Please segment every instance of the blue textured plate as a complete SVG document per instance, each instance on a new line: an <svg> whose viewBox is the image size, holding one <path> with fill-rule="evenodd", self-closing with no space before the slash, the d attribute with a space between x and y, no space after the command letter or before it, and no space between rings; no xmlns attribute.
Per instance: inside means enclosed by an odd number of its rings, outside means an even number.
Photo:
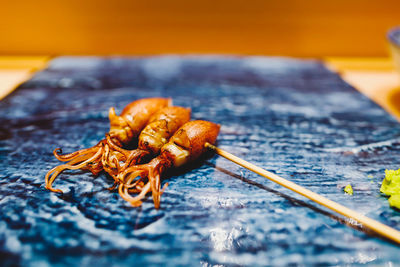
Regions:
<svg viewBox="0 0 400 267"><path fill-rule="evenodd" d="M395 27L388 32L387 36L389 40L392 44L397 46L400 47L400 27Z"/></svg>
<svg viewBox="0 0 400 267"><path fill-rule="evenodd" d="M166 179L170 184L162 198L162 208L156 211L149 197L140 208L133 208L116 194L105 189L112 184L112 179L104 174L94 177L89 173L78 171L65 172L56 181L56 187L64 189L64 196L44 190L44 177L47 171L59 163L52 155L54 147L62 147L65 153L97 144L108 130L107 109L114 105L119 112L127 103L139 98L159 96L172 96L175 104L193 108L193 118L210 120L223 125L217 142L220 147L368 216L400 230L400 213L388 207L386 198L380 195L379 189L385 168L396 169L400 166L400 126L390 115L328 70L320 62L268 57L192 57L164 56L140 58L63 57L53 60L48 68L36 75L0 103L0 256L3 264L92 266L127 265L249 265L356 265L369 263L382 266L400 262L399 246L345 225L346 220L287 190L218 156L214 156L171 174ZM343 189L348 183L354 187L354 196L344 194Z"/></svg>

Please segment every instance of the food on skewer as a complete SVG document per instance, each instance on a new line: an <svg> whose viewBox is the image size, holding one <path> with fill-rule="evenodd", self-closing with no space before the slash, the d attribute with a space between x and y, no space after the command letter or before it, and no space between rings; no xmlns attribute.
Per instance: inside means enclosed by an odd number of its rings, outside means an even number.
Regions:
<svg viewBox="0 0 400 267"><path fill-rule="evenodd" d="M56 158L67 163L58 166L47 172L45 180L46 188L54 192L63 192L59 189L54 189L52 185L57 176L65 169L88 169L95 175L104 170L110 174L115 180L114 187L119 185L119 194L134 206L141 206L141 200L147 193L152 192L154 204L157 209L160 205L160 197L165 187L161 191L161 182L160 177L165 170L174 167L178 167L197 159L207 150L205 143L214 143L218 135L220 126L211 122L198 120L189 122L191 110L187 108L169 106L171 99L159 98L149 98L135 101L128 105L122 112L120 116L116 115L112 107L109 112L110 124L110 130L105 139L100 141L96 146L60 156L61 149L57 149L53 152ZM130 143L135 139L138 140L138 147L134 150L128 150L122 147ZM145 159L158 156L146 164L138 165ZM139 193L132 197L131 193Z"/></svg>
<svg viewBox="0 0 400 267"><path fill-rule="evenodd" d="M147 98L135 101L127 105L122 111L120 116L116 115L114 108L110 108L109 112L110 126L109 136L112 141L119 146L127 145L133 140L138 137L143 128L144 128L153 114L164 107L171 105L171 99L167 98ZM54 156L59 160L67 163L57 166L49 171L46 175L45 180L45 188L54 192L62 192L62 190L53 188L52 185L57 176L63 171L67 169L85 169L89 170L95 175L96 175L103 170L102 157L106 141L104 138L96 145L92 147L74 152L69 154L61 155L62 151L59 147L53 151ZM123 155L112 152L113 156L119 160L124 160Z"/></svg>
<svg viewBox="0 0 400 267"><path fill-rule="evenodd" d="M170 106L162 109L154 114L147 125L140 134L138 140L138 148L134 150L127 150L120 147L114 143L110 135L107 135L102 161L103 166L105 171L109 173L114 179L123 166L132 166L141 163L142 159L151 156L157 156L159 153L163 145L167 143L169 139L179 128L190 120L191 109L187 108L175 106ZM121 167L119 158L114 156L115 153L123 155L124 161L123 165ZM110 153L111 150L114 154Z"/></svg>
<svg viewBox="0 0 400 267"><path fill-rule="evenodd" d="M58 166L49 171L46 176L46 188L55 192L62 192L61 190L52 188L52 184L59 173L66 169L90 169L94 175L103 169L110 172L119 186L119 195L134 206L140 206L145 195L151 191L155 208L159 209L161 195L168 184L166 184L161 191L161 182L160 177L166 169L181 166L199 158L208 148L220 155L254 172L342 215L359 222L385 237L400 244L400 232L390 227L354 211L296 184L233 155L213 145L219 133L220 126L214 123L200 120L187 122L190 118L190 109L179 107L172 107L162 110L153 117L150 115L156 112L160 103L164 107L169 105L169 99L154 98L140 100L133 102L124 109L121 116L117 116L113 108L110 109L110 117L111 129L105 140L100 141L96 146L66 155L59 155L60 151L56 149L53 153L60 161L70 161L63 165ZM392 207L400 208L400 168L398 171L386 170L386 176L380 189L383 194L390 195L389 202ZM148 124L140 135L138 150L127 150L120 148L139 136L140 131ZM161 147L161 154L146 164L134 166L145 156L158 154ZM353 194L352 188L349 184L345 189L346 193ZM139 193L133 197L131 193ZM183 124L179 129L174 131Z"/></svg>
<svg viewBox="0 0 400 267"><path fill-rule="evenodd" d="M184 124L170 139L161 149L161 154L147 164L131 166L120 172L117 177L120 181L119 188L119 193L123 199L129 202L134 206L140 206L145 195L151 190L155 208L160 208L160 197L165 187L161 191L161 186L160 175L167 169L173 167L178 167L190 162L200 157L207 149L205 146L206 142L213 144L218 136L220 125L208 121L196 120ZM138 196L132 196L130 192L137 192Z"/></svg>

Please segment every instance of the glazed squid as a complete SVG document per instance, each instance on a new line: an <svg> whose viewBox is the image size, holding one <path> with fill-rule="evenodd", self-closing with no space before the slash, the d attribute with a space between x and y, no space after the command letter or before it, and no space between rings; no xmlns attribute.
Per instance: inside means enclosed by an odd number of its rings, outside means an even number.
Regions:
<svg viewBox="0 0 400 267"><path fill-rule="evenodd" d="M118 190L121 197L133 206L140 206L145 195L151 191L155 208L159 209L161 195L166 188L167 184L161 189L161 184L160 177L165 170L174 167L178 167L190 162L198 158L207 150L205 146L206 142L214 144L218 135L220 127L219 125L208 121L197 120L186 123L182 126L161 149L160 155L146 164L127 167L116 176L120 183ZM129 193L138 193L135 197Z"/></svg>
<svg viewBox="0 0 400 267"><path fill-rule="evenodd" d="M153 114L159 110L171 104L171 99L167 98L148 98L135 101L127 105L122 111L120 116L117 116L114 108L110 108L109 113L110 126L109 137L112 142L118 146L122 146L128 144L137 138L142 130L146 125ZM76 169L85 169L90 171L95 175L96 175L103 170L103 165L102 158L106 141L104 138L95 146L68 154L61 155L62 151L60 148L56 148L53 152L54 156L59 160L67 163L57 166L49 171L46 175L45 180L45 188L51 191L62 193L62 190L53 188L52 185L57 176L63 171L67 169L73 170ZM120 160L124 160L123 155L115 152L108 152L113 154L113 158L117 158Z"/></svg>
<svg viewBox="0 0 400 267"><path fill-rule="evenodd" d="M106 143L102 161L103 166L105 171L109 173L117 182L116 177L120 170L125 166L131 166L142 162L145 158L157 156L160 152L162 146L166 144L171 136L183 125L190 120L191 109L187 108L175 106L169 106L171 107L166 107L155 113L151 118L148 125L143 130L140 134L138 140L138 148L134 150L127 150L120 147L114 143L110 135L106 135ZM110 154L110 150L123 156L124 159L122 167L119 158Z"/></svg>

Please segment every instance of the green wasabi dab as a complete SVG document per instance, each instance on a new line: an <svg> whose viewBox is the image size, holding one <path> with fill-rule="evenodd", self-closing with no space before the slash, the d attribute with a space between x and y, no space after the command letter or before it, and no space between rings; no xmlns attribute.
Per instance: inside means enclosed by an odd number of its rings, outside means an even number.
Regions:
<svg viewBox="0 0 400 267"><path fill-rule="evenodd" d="M353 195L353 189L351 185L350 184L346 185L346 187L344 188L344 192L349 195Z"/></svg>
<svg viewBox="0 0 400 267"><path fill-rule="evenodd" d="M390 197L388 200L390 206L393 207L397 207L395 208L400 209L400 194L396 194L391 196Z"/></svg>
<svg viewBox="0 0 400 267"><path fill-rule="evenodd" d="M380 192L390 197L388 200L390 206L393 207L400 209L400 169L396 170L385 170L385 177L382 183L380 190Z"/></svg>

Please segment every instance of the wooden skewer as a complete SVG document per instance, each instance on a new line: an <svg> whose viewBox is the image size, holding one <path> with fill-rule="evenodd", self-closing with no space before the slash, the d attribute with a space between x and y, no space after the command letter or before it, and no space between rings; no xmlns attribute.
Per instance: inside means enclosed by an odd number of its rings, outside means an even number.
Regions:
<svg viewBox="0 0 400 267"><path fill-rule="evenodd" d="M303 187L281 177L273 173L263 169L236 156L206 142L205 147L213 150L217 154L221 156L270 180L299 194L315 202L340 214L356 221L387 238L400 244L400 232L395 229L363 215L340 204L326 198Z"/></svg>

